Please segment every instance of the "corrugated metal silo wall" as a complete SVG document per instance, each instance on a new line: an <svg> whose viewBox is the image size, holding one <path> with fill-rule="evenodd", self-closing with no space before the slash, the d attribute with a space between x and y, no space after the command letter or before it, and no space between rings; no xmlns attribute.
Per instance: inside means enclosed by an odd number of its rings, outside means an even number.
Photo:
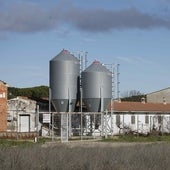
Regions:
<svg viewBox="0 0 170 170"><path fill-rule="evenodd" d="M87 107L90 112L100 112L101 110L101 98L103 98L104 105L103 110L105 110L107 106L111 99L112 95L112 77L110 72L108 71L109 72L92 71L92 72L84 70L86 71L82 72L82 80L83 96L83 100L85 103Z"/></svg>
<svg viewBox="0 0 170 170"><path fill-rule="evenodd" d="M71 100L70 106L71 104L71 110L69 111L74 111L77 98L78 88L78 83L80 71L80 68L79 61L65 60L51 60L50 63L50 82L51 94L52 102L57 112L68 112L69 110L69 105L68 103L70 98Z"/></svg>

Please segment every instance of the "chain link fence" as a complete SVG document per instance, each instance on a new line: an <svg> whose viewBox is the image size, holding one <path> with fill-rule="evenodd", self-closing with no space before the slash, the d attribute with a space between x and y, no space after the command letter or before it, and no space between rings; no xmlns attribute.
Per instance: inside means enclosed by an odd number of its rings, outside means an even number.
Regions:
<svg viewBox="0 0 170 170"><path fill-rule="evenodd" d="M43 115L48 113L40 113L40 122L42 122L41 127L41 131L40 135L44 136L48 136L53 139L60 139L64 142L73 139L85 140L90 139L97 139L103 137L118 135L135 134L133 135L163 134L170 134L170 114L165 115L157 114L121 114L101 113L97 112L93 113L89 112L85 113L76 112L72 113L61 113L51 112L50 117L49 123L43 123Z"/></svg>

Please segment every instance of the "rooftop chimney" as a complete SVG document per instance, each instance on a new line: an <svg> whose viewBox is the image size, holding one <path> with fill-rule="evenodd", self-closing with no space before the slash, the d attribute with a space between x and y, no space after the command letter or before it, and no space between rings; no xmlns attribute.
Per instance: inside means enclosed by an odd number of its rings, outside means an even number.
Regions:
<svg viewBox="0 0 170 170"><path fill-rule="evenodd" d="M141 98L141 103L145 104L146 102L144 97Z"/></svg>
<svg viewBox="0 0 170 170"><path fill-rule="evenodd" d="M166 104L166 99L167 98L163 97L163 104L165 104L166 106L167 102Z"/></svg>

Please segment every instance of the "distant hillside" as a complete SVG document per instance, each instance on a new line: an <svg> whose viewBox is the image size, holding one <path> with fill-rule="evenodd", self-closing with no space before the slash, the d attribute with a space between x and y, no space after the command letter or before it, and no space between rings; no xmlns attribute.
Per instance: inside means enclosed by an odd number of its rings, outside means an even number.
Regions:
<svg viewBox="0 0 170 170"><path fill-rule="evenodd" d="M33 99L37 99L48 98L49 88L48 86L35 86L37 87L23 88L9 87L8 90L8 99L14 98L18 96L25 96Z"/></svg>

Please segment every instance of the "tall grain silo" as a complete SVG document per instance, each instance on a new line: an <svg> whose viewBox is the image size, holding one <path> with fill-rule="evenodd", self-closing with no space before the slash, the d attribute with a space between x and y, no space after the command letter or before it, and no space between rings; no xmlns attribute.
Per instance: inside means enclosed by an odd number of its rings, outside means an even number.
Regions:
<svg viewBox="0 0 170 170"><path fill-rule="evenodd" d="M63 112L74 111L77 98L77 95L79 87L79 83L80 67L80 63L78 59L68 51L63 49L60 53L51 60L50 61L50 82L51 96L51 100L54 107L56 111L61 112Z"/></svg>
<svg viewBox="0 0 170 170"><path fill-rule="evenodd" d="M97 112L104 111L111 100L112 96L112 73L103 65L98 61L94 61L89 67L82 72L82 84L83 100L85 104L87 107L88 111L93 112Z"/></svg>

